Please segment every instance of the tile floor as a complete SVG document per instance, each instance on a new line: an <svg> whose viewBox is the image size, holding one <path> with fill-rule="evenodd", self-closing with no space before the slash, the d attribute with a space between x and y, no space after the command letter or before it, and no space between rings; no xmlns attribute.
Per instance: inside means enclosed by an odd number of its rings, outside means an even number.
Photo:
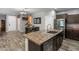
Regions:
<svg viewBox="0 0 79 59"><path fill-rule="evenodd" d="M0 51L24 51L25 49L25 40L20 32L10 32L6 33L0 34Z"/></svg>
<svg viewBox="0 0 79 59"><path fill-rule="evenodd" d="M79 41L69 39L65 39L65 41L64 39L61 47L60 47L59 51L79 51Z"/></svg>
<svg viewBox="0 0 79 59"><path fill-rule="evenodd" d="M27 49L28 47L25 47L29 45L27 44L27 40L24 39L24 37L23 37L23 33L20 33L20 32L8 32L8 33L3 33L3 34L0 34L0 51L25 51L26 50L27 51L28 49ZM58 51L79 51L79 41L71 40L71 39L65 39L65 40L64 39L62 45ZM25 45L27 45L25 46ZM26 43L25 42L26 42Z"/></svg>

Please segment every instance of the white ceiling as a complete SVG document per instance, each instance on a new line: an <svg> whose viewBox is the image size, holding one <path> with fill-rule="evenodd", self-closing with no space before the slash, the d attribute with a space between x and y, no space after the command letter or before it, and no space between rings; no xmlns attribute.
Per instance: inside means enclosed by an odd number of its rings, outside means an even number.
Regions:
<svg viewBox="0 0 79 59"><path fill-rule="evenodd" d="M79 8L56 8L56 12L60 12L72 10L79 10Z"/></svg>
<svg viewBox="0 0 79 59"><path fill-rule="evenodd" d="M18 13L15 9L11 8L0 8L0 14L4 14L11 15L9 14L14 15Z"/></svg>
<svg viewBox="0 0 79 59"><path fill-rule="evenodd" d="M25 12L26 11L30 13L34 13L42 11L50 11L55 9L58 13L59 12L68 10L75 9L73 8L4 8L0 8L0 14L12 15L16 15L20 13L22 11L24 11L24 10L25 9Z"/></svg>
<svg viewBox="0 0 79 59"><path fill-rule="evenodd" d="M34 13L42 11L49 11L53 9L54 8L0 8L0 14L4 14L11 15L16 15L20 13L22 11L25 11L30 13ZM25 9L26 10L24 10L24 9Z"/></svg>

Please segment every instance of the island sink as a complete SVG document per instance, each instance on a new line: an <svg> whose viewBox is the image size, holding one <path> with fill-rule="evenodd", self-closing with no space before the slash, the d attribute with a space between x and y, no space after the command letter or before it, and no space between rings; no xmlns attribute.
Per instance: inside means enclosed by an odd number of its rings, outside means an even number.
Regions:
<svg viewBox="0 0 79 59"><path fill-rule="evenodd" d="M57 31L50 31L46 33L50 33L53 34L59 32Z"/></svg>

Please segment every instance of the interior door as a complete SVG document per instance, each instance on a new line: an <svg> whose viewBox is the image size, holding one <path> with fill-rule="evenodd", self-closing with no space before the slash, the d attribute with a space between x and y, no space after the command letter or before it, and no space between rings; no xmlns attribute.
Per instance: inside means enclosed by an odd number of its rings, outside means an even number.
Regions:
<svg viewBox="0 0 79 59"><path fill-rule="evenodd" d="M7 19L7 28L8 30L6 31L16 31L16 17L14 16L8 16Z"/></svg>

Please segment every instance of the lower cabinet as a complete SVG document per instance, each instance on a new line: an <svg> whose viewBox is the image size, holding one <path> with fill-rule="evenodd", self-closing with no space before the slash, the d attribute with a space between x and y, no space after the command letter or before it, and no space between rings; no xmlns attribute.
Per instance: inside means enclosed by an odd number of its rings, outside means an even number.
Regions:
<svg viewBox="0 0 79 59"><path fill-rule="evenodd" d="M26 26L25 31L26 34L30 32L39 31L39 27L27 27Z"/></svg>
<svg viewBox="0 0 79 59"><path fill-rule="evenodd" d="M63 39L63 35L61 34L58 35L54 37L53 37L47 41L40 45L35 44L35 43L29 40L29 44L28 48L29 46L29 51L56 51L61 47Z"/></svg>
<svg viewBox="0 0 79 59"><path fill-rule="evenodd" d="M43 44L43 50L46 51L57 51L61 46L63 41L63 37L62 33L50 39L46 42Z"/></svg>
<svg viewBox="0 0 79 59"><path fill-rule="evenodd" d="M67 29L67 37L65 38L73 39L74 40L78 40L79 42L79 29L75 29L71 28L73 29Z"/></svg>
<svg viewBox="0 0 79 59"><path fill-rule="evenodd" d="M59 35L57 35L53 41L54 42L53 45L53 50L57 50L61 47L63 40L63 35L61 34Z"/></svg>
<svg viewBox="0 0 79 59"><path fill-rule="evenodd" d="M50 40L49 40L43 44L43 50L46 51L52 51L53 49L53 43L51 38Z"/></svg>

